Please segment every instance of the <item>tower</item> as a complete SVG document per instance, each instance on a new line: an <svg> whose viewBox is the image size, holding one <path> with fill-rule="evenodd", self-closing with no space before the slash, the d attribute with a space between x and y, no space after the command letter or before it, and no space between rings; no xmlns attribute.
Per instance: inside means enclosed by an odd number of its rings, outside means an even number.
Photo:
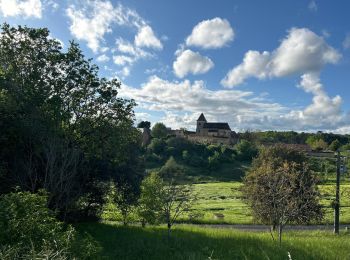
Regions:
<svg viewBox="0 0 350 260"><path fill-rule="evenodd" d="M197 120L197 124L196 131L197 134L201 134L202 131L200 130L202 130L204 125L207 121L203 113L201 113L201 114Z"/></svg>

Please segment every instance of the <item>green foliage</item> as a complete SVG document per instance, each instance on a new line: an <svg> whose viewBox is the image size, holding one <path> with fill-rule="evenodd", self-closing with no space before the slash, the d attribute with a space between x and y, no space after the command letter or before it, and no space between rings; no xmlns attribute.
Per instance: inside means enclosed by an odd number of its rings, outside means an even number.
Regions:
<svg viewBox="0 0 350 260"><path fill-rule="evenodd" d="M216 151L215 150L213 155L208 157L208 164L211 169L212 169L218 166L220 161L220 153Z"/></svg>
<svg viewBox="0 0 350 260"><path fill-rule="evenodd" d="M80 245L76 244L76 232L71 226L67 226L57 220L53 212L46 207L47 199L47 195L33 194L26 192L17 192L0 196L0 245L4 245L0 250L0 259L2 254L7 254L8 258L19 258L38 259L40 255L44 255L55 256L60 259L78 256L83 258L89 256L94 250L93 241L84 241L88 243L79 242ZM78 253L78 255L73 251L82 249L86 250Z"/></svg>
<svg viewBox="0 0 350 260"><path fill-rule="evenodd" d="M175 157L170 157L162 167L160 168L159 173L160 177L166 180L170 180L175 182L179 180L184 174L184 168L178 164L174 158Z"/></svg>
<svg viewBox="0 0 350 260"><path fill-rule="evenodd" d="M312 135L314 136L309 136L306 141L307 144L311 146L313 150L322 151L327 149L328 145L323 139L323 138L316 135Z"/></svg>
<svg viewBox="0 0 350 260"><path fill-rule="evenodd" d="M337 138L336 140L335 140L329 145L329 149L333 151L338 151L342 145L341 144L338 140Z"/></svg>
<svg viewBox="0 0 350 260"><path fill-rule="evenodd" d="M152 124L148 121L142 121L138 123L137 127L140 128L148 128L149 129L151 125Z"/></svg>
<svg viewBox="0 0 350 260"><path fill-rule="evenodd" d="M135 193L135 191L131 185L127 183L124 182L116 186L115 190L112 194L114 202L115 203L117 208L120 212L122 217L122 221L124 225L127 225L129 221L129 216L137 202L137 196Z"/></svg>
<svg viewBox="0 0 350 260"><path fill-rule="evenodd" d="M166 127L163 123L157 123L152 127L151 134L153 138L165 139L167 136L168 135L168 131Z"/></svg>
<svg viewBox="0 0 350 260"><path fill-rule="evenodd" d="M96 205L102 205L105 191L100 184L109 179L121 179L121 176L127 175L130 183L137 186L143 171L140 157L141 147L141 137L139 131L133 126L135 101L122 99L118 95L120 82L99 77L98 67L85 58L79 46L73 42L68 45L66 53L62 51L61 44L50 37L48 29L36 29L18 26L13 28L4 23L0 36L0 126L2 130L0 134L0 165L1 169L0 180L0 193L8 193L16 187L33 192L44 189L49 192L48 203L49 207L59 211L59 216L64 219L71 216L76 220L79 214L87 217L97 215ZM85 209L76 207L84 199Z"/></svg>
<svg viewBox="0 0 350 260"><path fill-rule="evenodd" d="M137 211L142 223L146 223L153 224L159 223L161 220L162 196L162 189L164 184L162 180L159 175L160 174L155 173L151 173L150 175L145 178L142 182L141 187L141 193L138 205Z"/></svg>
<svg viewBox="0 0 350 260"><path fill-rule="evenodd" d="M160 155L164 153L166 148L166 143L163 139L157 138L153 138L148 146L148 150L153 153Z"/></svg>
<svg viewBox="0 0 350 260"><path fill-rule="evenodd" d="M305 155L297 151L282 145L278 145L271 147L262 148L257 159L255 159L250 170L244 179L243 193L248 204L251 208L256 219L266 224L279 227L279 241L281 242L282 229L284 225L291 222L304 224L314 220L320 220L323 216L323 212L319 200L320 193L317 188L315 176L312 174Z"/></svg>
<svg viewBox="0 0 350 260"><path fill-rule="evenodd" d="M238 159L245 161L249 161L251 160L257 155L258 151L257 147L252 143L246 140L241 140L236 146L235 144L235 148L237 152L237 155Z"/></svg>

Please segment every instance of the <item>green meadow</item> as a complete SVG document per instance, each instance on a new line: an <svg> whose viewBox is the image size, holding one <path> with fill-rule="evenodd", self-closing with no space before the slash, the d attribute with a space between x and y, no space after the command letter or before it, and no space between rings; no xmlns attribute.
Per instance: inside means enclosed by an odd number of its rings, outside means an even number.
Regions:
<svg viewBox="0 0 350 260"><path fill-rule="evenodd" d="M250 210L246 204L242 201L242 197L240 191L241 182L236 181L232 182L225 182L209 183L195 184L194 187L195 194L197 195L198 199L194 205L193 211L197 213L197 218L191 219L186 215L180 220L185 222L206 223L246 224L253 224L254 222ZM326 184L318 185L321 193L321 202L325 210L325 217L323 223L331 224L333 221L333 210L331 206L331 203L335 196L335 185L329 182ZM350 223L350 185L348 181L346 184L341 184L341 215L340 222L346 224ZM216 217L221 214L221 218Z"/></svg>
<svg viewBox="0 0 350 260"><path fill-rule="evenodd" d="M282 246L272 239L271 235L267 232L247 232L230 229L219 229L179 225L175 226L170 239L167 238L167 232L164 226L142 228L133 226L128 227L124 227L111 223L84 223L77 226L79 232L93 237L96 241L96 245L98 249L98 253L95 259L150 259L154 260L173 259L182 259L201 260L206 259L210 260L239 259L313 259L317 260L324 259L350 259L350 235L342 233L338 236L334 236L331 232L309 231L300 231L296 232L288 231L284 233Z"/></svg>

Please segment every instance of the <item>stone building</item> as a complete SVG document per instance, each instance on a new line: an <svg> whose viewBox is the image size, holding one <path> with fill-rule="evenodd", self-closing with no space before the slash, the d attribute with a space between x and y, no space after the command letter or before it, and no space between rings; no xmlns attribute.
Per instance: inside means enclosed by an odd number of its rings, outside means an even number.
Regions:
<svg viewBox="0 0 350 260"><path fill-rule="evenodd" d="M202 113L197 120L196 130L195 132L182 129L176 130L172 130L170 133L174 136L187 139L191 141L196 142L207 144L221 144L232 145L238 143L238 134L231 130L230 126L225 122L208 122L205 117L203 113Z"/></svg>

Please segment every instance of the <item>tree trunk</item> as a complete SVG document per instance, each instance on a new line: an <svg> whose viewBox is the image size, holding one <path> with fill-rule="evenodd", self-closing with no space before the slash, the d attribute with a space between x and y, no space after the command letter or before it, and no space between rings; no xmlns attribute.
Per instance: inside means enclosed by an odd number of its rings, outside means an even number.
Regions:
<svg viewBox="0 0 350 260"><path fill-rule="evenodd" d="M282 237L282 231L283 227L282 224L279 224L278 229L279 244L281 247Z"/></svg>
<svg viewBox="0 0 350 260"><path fill-rule="evenodd" d="M168 225L168 239L170 239L171 231L171 223L168 223L167 227Z"/></svg>

